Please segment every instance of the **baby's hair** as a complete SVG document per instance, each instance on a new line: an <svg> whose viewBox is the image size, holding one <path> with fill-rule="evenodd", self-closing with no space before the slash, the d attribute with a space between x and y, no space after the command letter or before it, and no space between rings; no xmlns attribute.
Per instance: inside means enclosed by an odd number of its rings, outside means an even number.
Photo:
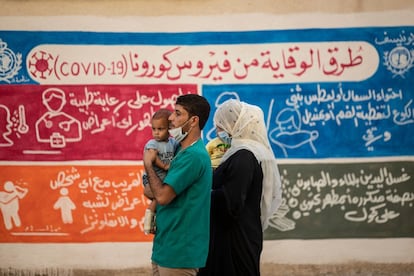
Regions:
<svg viewBox="0 0 414 276"><path fill-rule="evenodd" d="M160 109L154 113L152 119L166 119L168 121L169 116L171 115L172 111L171 111L167 109Z"/></svg>

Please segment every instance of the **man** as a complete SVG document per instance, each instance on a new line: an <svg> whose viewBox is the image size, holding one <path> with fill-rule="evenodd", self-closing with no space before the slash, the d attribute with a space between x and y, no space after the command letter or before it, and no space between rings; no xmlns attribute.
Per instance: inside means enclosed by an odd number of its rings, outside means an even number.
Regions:
<svg viewBox="0 0 414 276"><path fill-rule="evenodd" d="M211 162L201 137L201 132L208 118L210 111L210 106L204 97L193 94L187 94L177 98L175 110L170 116L171 125L170 134L181 144L171 164L167 174L162 182L152 167L156 157L156 151L144 151L144 164L152 193L158 204L156 222L157 227L153 245L152 261L153 265L153 274L162 276L171 275L196 275L199 268L204 267L208 253L210 212L210 195L212 180Z"/></svg>

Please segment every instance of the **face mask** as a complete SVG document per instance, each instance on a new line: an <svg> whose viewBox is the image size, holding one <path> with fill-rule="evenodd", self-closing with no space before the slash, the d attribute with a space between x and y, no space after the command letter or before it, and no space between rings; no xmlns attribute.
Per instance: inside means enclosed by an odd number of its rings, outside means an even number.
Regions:
<svg viewBox="0 0 414 276"><path fill-rule="evenodd" d="M217 133L218 137L226 144L231 145L232 138L230 137L228 133L224 131L221 131Z"/></svg>
<svg viewBox="0 0 414 276"><path fill-rule="evenodd" d="M182 126L172 129L169 130L169 134L179 143L183 140L185 139L189 132L190 131L183 133L182 128L184 126L188 123L191 118L185 122Z"/></svg>

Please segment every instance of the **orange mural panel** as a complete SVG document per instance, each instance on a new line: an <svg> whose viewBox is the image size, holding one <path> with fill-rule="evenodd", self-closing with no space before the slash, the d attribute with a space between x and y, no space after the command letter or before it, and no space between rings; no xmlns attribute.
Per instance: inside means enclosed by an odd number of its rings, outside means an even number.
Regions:
<svg viewBox="0 0 414 276"><path fill-rule="evenodd" d="M0 166L0 208L1 212L0 231L0 242L118 242L151 241L154 236L143 234L143 215L150 201L143 195L142 179L143 165L131 166L96 166L84 165L40 166L14 166Z"/></svg>

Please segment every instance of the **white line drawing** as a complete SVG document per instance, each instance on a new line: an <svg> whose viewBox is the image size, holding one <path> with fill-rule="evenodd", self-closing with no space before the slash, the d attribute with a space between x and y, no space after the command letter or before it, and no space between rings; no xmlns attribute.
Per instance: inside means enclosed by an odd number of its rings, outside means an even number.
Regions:
<svg viewBox="0 0 414 276"><path fill-rule="evenodd" d="M17 227L21 227L21 221L18 213L19 211L19 200L26 196L28 192L28 188L23 188L16 185L11 181L6 181L4 185L4 191L0 191L0 207L3 218L4 224L7 230L11 230L13 228L13 224Z"/></svg>
<svg viewBox="0 0 414 276"><path fill-rule="evenodd" d="M385 51L383 56L384 60L384 64L390 72L394 73L393 77L400 76L401 78L405 78L405 74L414 66L414 49L408 49L404 46L398 45L389 52Z"/></svg>
<svg viewBox="0 0 414 276"><path fill-rule="evenodd" d="M284 203L279 208L270 218L269 221L269 226L283 232L288 231L295 229L296 223L296 222L291 219L287 218L286 215L290 210L289 206L288 205Z"/></svg>
<svg viewBox="0 0 414 276"><path fill-rule="evenodd" d="M301 117L299 111L295 109L291 108L283 108L277 115L275 119L276 127L270 131L269 136L270 141L275 144L281 148L283 152L285 157L288 157L288 149L296 149L305 145L308 145L312 150L315 155L317 151L313 143L318 137L319 135L318 131L307 131L301 129ZM270 109L271 111L272 104Z"/></svg>
<svg viewBox="0 0 414 276"><path fill-rule="evenodd" d="M14 143L9 137L9 136L12 132L12 130L13 122L11 121L10 112L7 106L0 104L0 147L9 147L13 145Z"/></svg>
<svg viewBox="0 0 414 276"><path fill-rule="evenodd" d="M61 213L62 222L65 224L72 224L73 222L72 210L76 209L76 207L74 203L70 198L68 195L69 193L67 188L61 188L60 191L60 195L61 195L55 203L53 207L56 210L60 209Z"/></svg>
<svg viewBox="0 0 414 276"><path fill-rule="evenodd" d="M19 105L18 109L19 119L19 124L17 128L17 131L22 134L24 134L28 133L29 129L29 127L26 122L25 110L23 105Z"/></svg>
<svg viewBox="0 0 414 276"><path fill-rule="evenodd" d="M50 143L51 148L64 148L67 142L77 142L81 141L82 137L81 125L78 120L62 111L63 108L66 103L66 98L65 94L61 89L55 88L50 88L46 90L42 94L43 103L48 110L36 123L36 135L38 142L45 143Z"/></svg>
<svg viewBox="0 0 414 276"><path fill-rule="evenodd" d="M15 54L12 50L7 47L7 43L0 39L0 81L4 81L8 83L11 83L12 79L16 76L21 68L22 60L22 54L20 53Z"/></svg>

